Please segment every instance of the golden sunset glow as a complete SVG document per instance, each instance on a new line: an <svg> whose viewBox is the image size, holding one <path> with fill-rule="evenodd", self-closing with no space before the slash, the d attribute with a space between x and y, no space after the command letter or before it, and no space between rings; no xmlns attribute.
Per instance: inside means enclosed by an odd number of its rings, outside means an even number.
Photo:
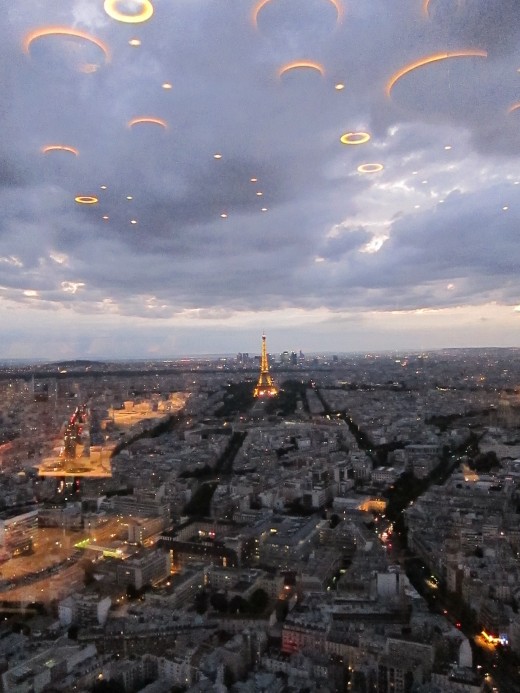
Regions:
<svg viewBox="0 0 520 693"><path fill-rule="evenodd" d="M98 203L98 198L94 196L79 196L75 197L75 202L79 204L94 204Z"/></svg>
<svg viewBox="0 0 520 693"><path fill-rule="evenodd" d="M154 9L150 0L135 0L135 4L139 6L140 10L136 13L128 13L122 12L117 8L121 3L117 0L105 0L104 5L105 12L114 20L125 23L141 23L150 19L153 14Z"/></svg>
<svg viewBox="0 0 520 693"><path fill-rule="evenodd" d="M71 153L78 157L79 152L77 149L71 146L63 145L49 145L42 147L41 151L45 154L56 151L62 151Z"/></svg>
<svg viewBox="0 0 520 693"><path fill-rule="evenodd" d="M155 117L151 117L145 116L147 117L137 117L130 120L127 125L131 129L134 125L141 124L153 124L158 125L166 129L168 128L167 122L160 118Z"/></svg>
<svg viewBox="0 0 520 693"><path fill-rule="evenodd" d="M357 171L361 173L375 173L383 170L384 166L379 163L366 163L358 166Z"/></svg>
<svg viewBox="0 0 520 693"><path fill-rule="evenodd" d="M343 134L340 138L341 143L348 145L356 145L365 143L369 141L371 137L369 133L363 132L348 132Z"/></svg>
<svg viewBox="0 0 520 693"><path fill-rule="evenodd" d="M258 16L261 11L266 5L273 0L260 0L254 7L252 11L252 22L255 28L258 28ZM343 19L344 13L344 9L342 3L338 0L326 0L333 5L336 11L338 24Z"/></svg>
<svg viewBox="0 0 520 693"><path fill-rule="evenodd" d="M23 40L23 49L25 53L30 54L30 48L32 43L37 39L50 36L63 36L82 39L91 43L100 48L104 55L106 63L110 61L110 52L107 45L99 39L83 31L72 28L56 26L48 26L36 29L26 34Z"/></svg>
<svg viewBox="0 0 520 693"><path fill-rule="evenodd" d="M304 61L296 61L288 63L284 65L279 69L278 73L278 77L281 78L285 74L290 71L294 69L312 69L318 71L322 77L325 73L324 67L320 63L312 61Z"/></svg>
<svg viewBox="0 0 520 693"><path fill-rule="evenodd" d="M389 98L391 96L391 92L396 83L404 76L417 69L426 65L445 60L454 58L467 57L487 57L487 51L478 49L472 50L451 51L442 53L438 53L422 58L407 65L393 75L388 82L386 86L386 93Z"/></svg>

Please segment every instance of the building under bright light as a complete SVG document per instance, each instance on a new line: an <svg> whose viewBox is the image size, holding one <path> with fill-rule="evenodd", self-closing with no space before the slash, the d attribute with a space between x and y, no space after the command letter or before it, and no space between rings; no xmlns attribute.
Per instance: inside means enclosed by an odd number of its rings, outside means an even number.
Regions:
<svg viewBox="0 0 520 693"><path fill-rule="evenodd" d="M269 372L269 366L266 348L266 336L262 334L262 341L261 362L259 379L254 390L254 397L260 398L276 396L279 393Z"/></svg>

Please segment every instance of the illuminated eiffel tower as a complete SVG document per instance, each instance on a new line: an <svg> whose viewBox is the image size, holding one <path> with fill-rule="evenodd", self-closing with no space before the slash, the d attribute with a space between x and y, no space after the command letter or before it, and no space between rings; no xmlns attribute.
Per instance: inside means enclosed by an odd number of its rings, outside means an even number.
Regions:
<svg viewBox="0 0 520 693"><path fill-rule="evenodd" d="M266 336L262 334L262 343L261 360L260 373L257 384L254 390L254 397L260 398L276 396L278 394L278 390L274 383L269 371L269 366L266 347Z"/></svg>

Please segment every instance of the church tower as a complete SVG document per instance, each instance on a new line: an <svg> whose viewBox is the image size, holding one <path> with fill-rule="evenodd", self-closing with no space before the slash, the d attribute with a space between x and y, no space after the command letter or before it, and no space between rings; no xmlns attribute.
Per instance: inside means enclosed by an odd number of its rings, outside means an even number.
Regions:
<svg viewBox="0 0 520 693"><path fill-rule="evenodd" d="M261 358L260 373L257 384L254 390L254 397L260 398L276 396L278 394L278 390L274 383L269 371L269 366L266 345L266 336L262 334L262 345Z"/></svg>

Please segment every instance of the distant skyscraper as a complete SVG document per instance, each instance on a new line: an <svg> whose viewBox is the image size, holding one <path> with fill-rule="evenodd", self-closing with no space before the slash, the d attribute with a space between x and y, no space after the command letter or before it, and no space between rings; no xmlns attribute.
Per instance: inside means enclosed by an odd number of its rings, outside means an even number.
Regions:
<svg viewBox="0 0 520 693"><path fill-rule="evenodd" d="M258 381L254 391L254 396L259 398L277 396L278 391L269 372L269 366L266 345L266 336L262 334L262 347L261 356L260 373Z"/></svg>

